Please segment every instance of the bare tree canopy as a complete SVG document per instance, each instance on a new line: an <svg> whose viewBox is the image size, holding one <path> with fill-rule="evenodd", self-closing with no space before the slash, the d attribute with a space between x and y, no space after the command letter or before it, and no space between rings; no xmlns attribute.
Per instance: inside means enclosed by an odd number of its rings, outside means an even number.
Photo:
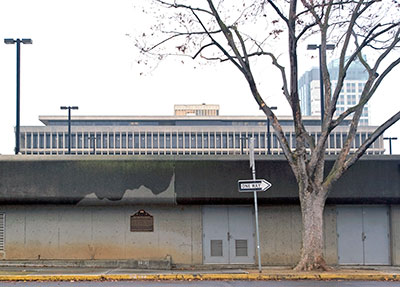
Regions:
<svg viewBox="0 0 400 287"><path fill-rule="evenodd" d="M251 1L195 0L153 0L153 9L144 11L153 16L154 24L151 28L136 39L136 46L144 53L143 61L149 61L153 56L157 61L171 55L186 57L201 61L229 62L242 73L248 84L252 95L259 107L271 121L279 142L297 180L301 206L303 227L301 259L296 268L300 270L327 269L323 254L323 213L325 202L332 184L364 154L367 149L380 135L400 118L400 111L391 116L368 137L355 151L351 153L351 146L358 128L363 109L379 87L384 79L400 62L398 51L400 38L400 3L395 0L258 0ZM323 88L325 92L323 120L321 124L321 136L317 139L313 138L304 126L300 106L298 80L298 44L310 38L319 38L319 43ZM269 72L281 74L282 92L290 106L294 122L296 141L296 148L291 148L280 123L265 99L266 95L260 94L256 79L265 75L254 74L253 67L256 60L265 57L270 59L276 70ZM343 112L339 116L335 116L337 102L350 66L355 61L360 61L369 75L358 102ZM327 141L331 132L346 119L349 120L347 138L332 168L324 170ZM338 62L338 76L333 86L327 64L327 44L334 44ZM284 51L278 51L281 44L284 40Z"/></svg>

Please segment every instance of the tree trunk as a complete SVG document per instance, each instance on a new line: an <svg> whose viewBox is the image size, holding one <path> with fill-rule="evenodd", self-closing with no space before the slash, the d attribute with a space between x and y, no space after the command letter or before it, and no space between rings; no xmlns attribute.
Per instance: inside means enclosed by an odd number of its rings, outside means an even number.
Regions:
<svg viewBox="0 0 400 287"><path fill-rule="evenodd" d="M312 270L329 270L329 268L326 264L323 253L324 244L323 231L323 214L325 202L324 192L323 192L321 187L320 192L307 190L301 193L300 199L302 215L302 244L301 257L299 262L295 268L295 270L301 270L305 271Z"/></svg>

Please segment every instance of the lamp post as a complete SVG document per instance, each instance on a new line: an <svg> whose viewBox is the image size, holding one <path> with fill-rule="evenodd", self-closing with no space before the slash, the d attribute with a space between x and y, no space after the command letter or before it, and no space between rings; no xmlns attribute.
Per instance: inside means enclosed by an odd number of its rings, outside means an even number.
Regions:
<svg viewBox="0 0 400 287"><path fill-rule="evenodd" d="M68 110L68 154L71 154L71 110L78 110L78 106L61 106L60 109L63 110Z"/></svg>
<svg viewBox="0 0 400 287"><path fill-rule="evenodd" d="M267 154L270 155L271 153L271 142L270 125L270 120L268 116L267 118ZM277 110L277 107L275 106L270 107L271 110Z"/></svg>
<svg viewBox="0 0 400 287"><path fill-rule="evenodd" d="M20 44L32 44L32 40L30 39L18 39L7 38L3 40L5 44L16 44L16 128L15 132L16 132L15 136L16 140L15 150L15 154L19 154L20 150Z"/></svg>
<svg viewBox="0 0 400 287"><path fill-rule="evenodd" d="M319 68L320 88L320 94L321 118L321 124L322 124L324 116L324 95L323 84L322 65L322 57L321 52L322 54L321 47L323 46L314 44L310 44L307 46L307 50L314 50L318 49L319 51ZM335 47L335 45L331 44L327 44L326 46L326 50L333 50Z"/></svg>
<svg viewBox="0 0 400 287"><path fill-rule="evenodd" d="M396 140L399 138L395 137L385 137L382 139L390 141L389 142L389 147L390 155L392 155L392 140Z"/></svg>

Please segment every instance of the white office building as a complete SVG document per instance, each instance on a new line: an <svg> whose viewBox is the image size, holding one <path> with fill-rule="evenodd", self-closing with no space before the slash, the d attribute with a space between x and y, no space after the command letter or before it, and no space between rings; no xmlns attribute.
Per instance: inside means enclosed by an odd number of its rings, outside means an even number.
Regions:
<svg viewBox="0 0 400 287"><path fill-rule="evenodd" d="M267 131L267 121L265 116L71 116L71 154L119 155L227 155L244 154L248 152L248 138L255 137L255 154L282 154L282 150L272 127L269 135ZM43 126L22 126L20 132L20 152L25 155L59 155L68 154L68 116L39 116ZM345 122L333 131L327 142L327 154L337 154L343 145L348 129L348 122ZM292 149L296 148L293 120L289 117L280 117L279 119ZM319 138L320 126L320 117L303 117L307 129L316 140ZM361 126L358 130L352 146L353 150L361 145L364 140L374 131L375 127ZM379 138L368 150L366 154L380 154L384 153L383 138Z"/></svg>

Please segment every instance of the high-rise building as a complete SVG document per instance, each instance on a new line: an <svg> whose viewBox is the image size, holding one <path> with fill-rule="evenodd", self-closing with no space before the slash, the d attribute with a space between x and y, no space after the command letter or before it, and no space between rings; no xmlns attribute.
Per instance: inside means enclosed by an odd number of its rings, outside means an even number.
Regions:
<svg viewBox="0 0 400 287"><path fill-rule="evenodd" d="M364 66L357 60L350 65L348 70L337 102L335 116L339 115L349 108L357 104L358 103L366 82L368 78L368 74ZM320 93L320 89L319 68L315 67L301 75L299 82L299 96L303 116L321 116ZM339 60L334 60L328 64L328 70L331 78L332 90L335 89L337 82L339 70ZM368 125L370 117L369 105L367 103L364 107L360 120L360 125Z"/></svg>

